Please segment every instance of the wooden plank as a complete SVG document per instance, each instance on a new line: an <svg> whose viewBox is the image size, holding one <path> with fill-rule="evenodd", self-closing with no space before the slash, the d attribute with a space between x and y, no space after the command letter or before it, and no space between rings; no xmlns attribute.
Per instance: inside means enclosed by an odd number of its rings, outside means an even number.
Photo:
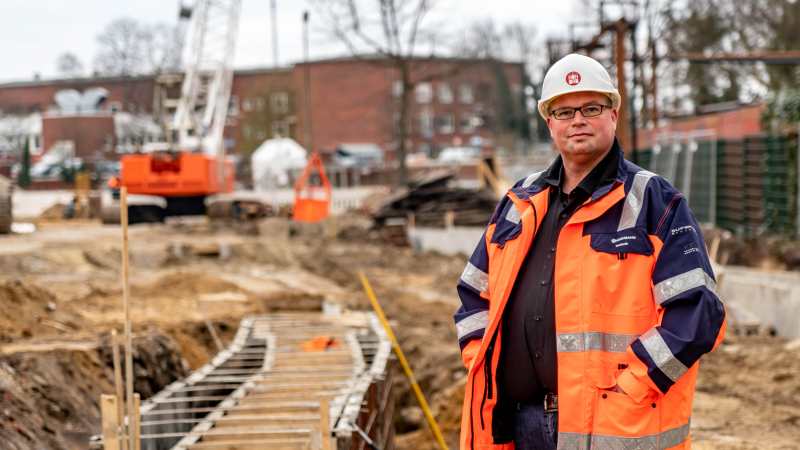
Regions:
<svg viewBox="0 0 800 450"><path fill-rule="evenodd" d="M101 407L103 436L104 450L121 450L120 439L120 419L116 395L104 395L101 395Z"/></svg>
<svg viewBox="0 0 800 450"><path fill-rule="evenodd" d="M332 450L330 419L330 409L328 401L325 397L321 396L319 398L320 428L321 430L321 438L322 450Z"/></svg>
<svg viewBox="0 0 800 450"><path fill-rule="evenodd" d="M135 450L141 450L140 427L141 420L140 415L140 393L134 393L133 400L133 408L134 414L132 418L131 446Z"/></svg>
<svg viewBox="0 0 800 450"><path fill-rule="evenodd" d="M203 442L190 445L186 447L189 450L262 450L266 449L275 450L310 450L310 439L263 439L265 440L239 441L230 441L218 443L211 442L209 443Z"/></svg>

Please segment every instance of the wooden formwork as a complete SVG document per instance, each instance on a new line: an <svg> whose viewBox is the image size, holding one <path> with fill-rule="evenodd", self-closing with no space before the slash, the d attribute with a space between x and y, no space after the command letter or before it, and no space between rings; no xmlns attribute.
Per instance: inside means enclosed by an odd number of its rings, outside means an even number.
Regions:
<svg viewBox="0 0 800 450"><path fill-rule="evenodd" d="M317 313L289 313L245 318L233 343L209 364L183 380L174 383L141 405L141 441L143 450L292 449L326 450L361 449L366 447L357 430L362 429L382 450L392 450L394 436L391 355L391 344L376 316L364 313L329 315ZM300 345L319 336L333 338L336 343L320 351L307 351ZM95 439L92 448L101 448L102 443ZM322 414L320 404L327 405L327 414Z"/></svg>

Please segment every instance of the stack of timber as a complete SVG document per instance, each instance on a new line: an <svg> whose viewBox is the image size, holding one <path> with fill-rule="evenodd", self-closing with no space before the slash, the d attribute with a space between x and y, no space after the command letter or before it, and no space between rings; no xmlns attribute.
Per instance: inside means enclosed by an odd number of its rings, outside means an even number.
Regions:
<svg viewBox="0 0 800 450"><path fill-rule="evenodd" d="M140 406L142 450L251 450L262 449L285 450L324 450L365 448L359 429L383 450L392 450L394 441L391 353L391 342L375 314L357 313L334 315L315 313L287 313L245 318L233 343L209 364L183 380L174 383ZM323 339L330 345L309 350L304 344ZM100 449L105 446L100 436L93 438L91 449Z"/></svg>
<svg viewBox="0 0 800 450"><path fill-rule="evenodd" d="M415 226L441 228L449 225L462 226L485 226L490 220L498 201L496 193L486 188L478 190L461 188L456 185L455 174L450 173L426 175L411 182L388 197L374 217L377 223L382 225L389 218L410 218ZM452 211L452 224L448 224L447 213Z"/></svg>

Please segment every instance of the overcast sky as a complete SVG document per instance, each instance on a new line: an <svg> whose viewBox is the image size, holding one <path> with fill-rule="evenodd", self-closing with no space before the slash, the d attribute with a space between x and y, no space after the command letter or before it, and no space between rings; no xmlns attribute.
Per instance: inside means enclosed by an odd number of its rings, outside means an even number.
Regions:
<svg viewBox="0 0 800 450"><path fill-rule="evenodd" d="M0 0L0 23L0 82L30 80L37 74L45 78L57 78L56 59L62 52L72 52L80 58L87 72L91 70L97 47L96 37L114 18L129 17L146 24L166 23L177 24L179 0ZM435 24L444 24L454 33L477 19L492 18L501 26L515 20L538 27L537 41L542 42L544 37L555 35L567 36L568 25L581 11L580 0L543 1L525 0L438 0L436 14L429 19ZM321 32L323 24L306 0L277 0L280 64L285 65L302 60L302 15L305 10L311 11L311 36L310 53L312 59L343 55L347 53L344 47L328 38ZM241 18L235 58L235 68L268 67L273 64L269 0L242 0Z"/></svg>

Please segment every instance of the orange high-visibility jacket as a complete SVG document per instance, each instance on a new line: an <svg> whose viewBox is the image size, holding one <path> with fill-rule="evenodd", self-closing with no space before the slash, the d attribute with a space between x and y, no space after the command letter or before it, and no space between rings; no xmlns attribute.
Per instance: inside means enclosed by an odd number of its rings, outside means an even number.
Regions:
<svg viewBox="0 0 800 450"><path fill-rule="evenodd" d="M599 187L562 229L558 238L554 276L559 408L558 448L565 450L613 449L690 449L689 426L699 357L723 341L725 315L700 229L683 196L664 179L621 158L615 183ZM505 396L497 396L498 364L501 350L502 314L522 263L548 207L548 189L538 172L517 183L499 204L457 287L462 304L455 317L464 364L469 370L463 409L460 449L513 449L514 404ZM617 384L628 395L604 390ZM616 140L611 151L623 152Z"/></svg>

